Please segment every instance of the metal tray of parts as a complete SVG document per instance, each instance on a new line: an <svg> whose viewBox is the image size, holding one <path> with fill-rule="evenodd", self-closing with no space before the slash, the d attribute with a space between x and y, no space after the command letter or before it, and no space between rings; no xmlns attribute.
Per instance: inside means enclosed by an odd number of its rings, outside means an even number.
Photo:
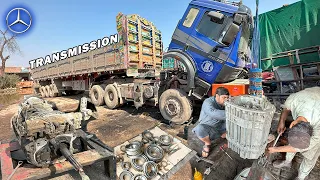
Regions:
<svg viewBox="0 0 320 180"><path fill-rule="evenodd" d="M161 163L162 161L166 161L168 165L164 168L160 168L157 176L151 179L152 180L164 179L168 179L174 174L190 160L196 153L195 151L189 148L185 145L178 139L162 130L158 127L154 127L154 128L148 130L156 137L160 137L162 135L168 135L172 137L173 139L172 145L179 148L177 151L169 155L165 153L163 160L157 164ZM131 159L121 150L121 146L123 147L131 142L136 141L142 141L142 134L139 134L139 135L119 145L114 148L115 155L117 156L121 155L122 159L123 157L123 162L129 162L131 163ZM120 161L121 162L117 162L117 170L116 174L119 179L121 172L125 171L124 170L121 165L123 163ZM129 170L133 175L141 174L145 174L142 172L140 172L134 169L131 164L131 167Z"/></svg>

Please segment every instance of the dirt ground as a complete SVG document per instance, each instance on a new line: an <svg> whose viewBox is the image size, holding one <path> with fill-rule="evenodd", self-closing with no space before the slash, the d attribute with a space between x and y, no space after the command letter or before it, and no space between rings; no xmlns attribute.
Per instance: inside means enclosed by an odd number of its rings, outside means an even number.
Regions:
<svg viewBox="0 0 320 180"><path fill-rule="evenodd" d="M97 119L92 120L88 123L86 128L89 133L93 133L108 146L114 147L136 136L144 131L144 130L149 129L157 125L162 129L173 135L183 134L183 127L180 126L174 127L161 123L162 118L159 112L156 108L151 108L149 107L136 110L132 105L128 104L117 110L110 110L103 106L97 107L98 115L99 115ZM0 135L0 141L3 143L9 142L13 137L10 125L10 120L17 111L19 102L0 109L0 129L4 131ZM77 108L79 100L82 96L70 96L72 97L67 97L45 98L47 100L55 103L59 109L66 112L75 110ZM94 179L106 179L102 172L103 172L103 164L99 163L91 166L85 167L85 172L88 172L88 176ZM192 172L190 163L188 163L183 167L173 176L169 179L184 180L192 179ZM75 171L51 178L54 179L81 179ZM147 112L147 114L142 114L143 112Z"/></svg>

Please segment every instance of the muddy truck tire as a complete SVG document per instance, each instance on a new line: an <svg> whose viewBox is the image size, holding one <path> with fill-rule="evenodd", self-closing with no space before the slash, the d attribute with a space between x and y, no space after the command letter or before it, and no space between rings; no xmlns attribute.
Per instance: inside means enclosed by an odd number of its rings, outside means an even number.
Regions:
<svg viewBox="0 0 320 180"><path fill-rule="evenodd" d="M182 124L187 121L190 120L193 111L191 102L188 98L186 93L179 89L169 89L162 93L162 94L159 101L159 108L163 118L175 124Z"/></svg>
<svg viewBox="0 0 320 180"><path fill-rule="evenodd" d="M48 93L48 97L54 97L54 93L52 88L51 85L47 85L46 88L46 89Z"/></svg>
<svg viewBox="0 0 320 180"><path fill-rule="evenodd" d="M94 85L90 90L89 95L93 104L97 106L100 106L104 104L104 93L105 93L101 86L97 85Z"/></svg>
<svg viewBox="0 0 320 180"><path fill-rule="evenodd" d="M45 98L46 96L45 91L45 87L43 86L42 85L39 89L39 91L41 95L42 98Z"/></svg>
<svg viewBox="0 0 320 180"><path fill-rule="evenodd" d="M49 90L50 88L47 84L45 87L44 85L44 90L45 96L46 98L50 97L49 94Z"/></svg>
<svg viewBox="0 0 320 180"><path fill-rule="evenodd" d="M119 105L119 99L118 95L117 90L112 84L108 84L110 85L107 85L105 89L104 100L106 105L109 109L113 109L118 107Z"/></svg>

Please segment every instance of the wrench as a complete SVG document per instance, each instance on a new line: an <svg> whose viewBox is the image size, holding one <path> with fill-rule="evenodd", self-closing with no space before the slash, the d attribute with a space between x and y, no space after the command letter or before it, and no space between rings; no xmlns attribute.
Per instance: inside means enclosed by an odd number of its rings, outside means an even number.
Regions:
<svg viewBox="0 0 320 180"><path fill-rule="evenodd" d="M214 164L214 162L210 160L206 159L202 157L200 157L196 155L195 154L196 158L196 162L198 162L203 161L208 163L212 165Z"/></svg>
<svg viewBox="0 0 320 180"><path fill-rule="evenodd" d="M18 161L18 164L10 175L7 179L8 180L10 180L17 170L23 163L22 161Z"/></svg>

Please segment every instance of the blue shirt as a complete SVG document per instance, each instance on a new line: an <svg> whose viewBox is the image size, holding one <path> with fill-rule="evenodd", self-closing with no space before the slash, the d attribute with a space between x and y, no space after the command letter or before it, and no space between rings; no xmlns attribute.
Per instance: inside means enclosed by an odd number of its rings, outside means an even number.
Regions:
<svg viewBox="0 0 320 180"><path fill-rule="evenodd" d="M222 123L223 124L225 124L226 119L224 106L221 105L216 102L215 96L211 96L213 97L208 98L204 101L202 106L200 115L199 120L199 124L202 124L212 126L216 126Z"/></svg>

